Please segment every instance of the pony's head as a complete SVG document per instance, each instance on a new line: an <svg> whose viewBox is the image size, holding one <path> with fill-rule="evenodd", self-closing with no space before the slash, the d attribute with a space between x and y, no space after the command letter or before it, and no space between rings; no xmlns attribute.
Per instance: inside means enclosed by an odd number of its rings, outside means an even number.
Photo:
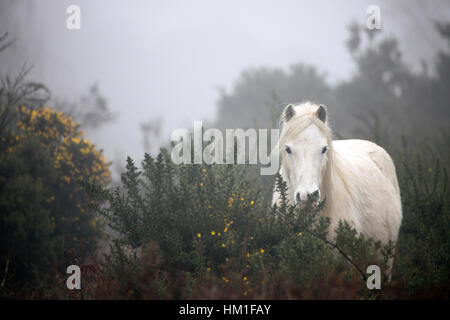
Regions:
<svg viewBox="0 0 450 320"><path fill-rule="evenodd" d="M330 158L332 148L331 131L327 123L327 108L323 105L317 105L310 102L306 102L301 104L295 105L289 104L284 110L281 117L280 124L281 129L279 143L279 148L282 158L282 164L281 173L288 186L289 199L294 202L300 202L306 200L308 196L316 192L321 196L322 185L327 169L328 162Z"/></svg>

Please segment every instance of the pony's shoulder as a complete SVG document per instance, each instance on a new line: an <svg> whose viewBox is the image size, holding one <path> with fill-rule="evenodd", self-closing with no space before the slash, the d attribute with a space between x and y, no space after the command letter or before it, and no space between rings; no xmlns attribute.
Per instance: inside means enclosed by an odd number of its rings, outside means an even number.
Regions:
<svg viewBox="0 0 450 320"><path fill-rule="evenodd" d="M373 142L365 140L355 139L349 139L347 140L333 140L333 148L335 152L339 154L343 157L348 159L351 158L364 158L369 159L376 163L379 166L385 166L384 162L391 163L392 160L388 153L381 147Z"/></svg>
<svg viewBox="0 0 450 320"><path fill-rule="evenodd" d="M358 164L364 167L364 163L368 164L372 163L392 181L396 185L395 167L392 159L385 149L372 142L366 140L352 139L346 140L337 140L333 141L333 146L334 150L340 157L349 161L353 164Z"/></svg>
<svg viewBox="0 0 450 320"><path fill-rule="evenodd" d="M353 139L347 139L343 140L333 140L333 147L336 151L340 152L351 153L371 153L383 150L385 150L373 142L367 140Z"/></svg>

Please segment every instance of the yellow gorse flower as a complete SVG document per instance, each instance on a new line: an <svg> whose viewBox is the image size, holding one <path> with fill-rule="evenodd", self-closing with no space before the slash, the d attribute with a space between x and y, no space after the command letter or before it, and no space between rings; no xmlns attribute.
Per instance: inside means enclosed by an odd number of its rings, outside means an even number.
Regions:
<svg viewBox="0 0 450 320"><path fill-rule="evenodd" d="M30 132L36 134L42 139L42 144L51 151L55 159L54 167L62 172L64 176L63 181L66 183L88 177L99 183L109 183L110 173L108 166L111 164L106 162L104 155L99 151L87 140L83 139L84 132L79 129L80 124L75 123L71 117L59 111L46 107L41 107L33 109L22 106L18 108L19 116L19 120L16 124L17 128L21 130L21 134L16 137L18 145L21 139L26 138Z"/></svg>
<svg viewBox="0 0 450 320"><path fill-rule="evenodd" d="M228 207L232 207L233 201L234 203L234 198L232 197L231 196L228 200Z"/></svg>
<svg viewBox="0 0 450 320"><path fill-rule="evenodd" d="M81 139L77 137L73 137L75 138L72 138L72 142L76 144L79 144L81 141Z"/></svg>

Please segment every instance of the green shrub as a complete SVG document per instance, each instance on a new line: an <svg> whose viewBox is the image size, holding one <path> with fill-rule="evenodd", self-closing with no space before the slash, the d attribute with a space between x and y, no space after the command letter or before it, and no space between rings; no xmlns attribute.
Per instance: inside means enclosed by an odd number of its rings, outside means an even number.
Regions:
<svg viewBox="0 0 450 320"><path fill-rule="evenodd" d="M81 264L87 258L96 255L97 241L101 235L101 224L94 212L90 210L87 197L79 182L86 179L104 185L109 181L110 173L102 152L87 140L83 138L83 133L70 117L61 112L45 107L34 109L23 106L14 110L14 119L19 120L14 124L10 123L0 138L0 272L0 291L9 296L42 296L44 291L52 286L58 272L64 273L69 264Z"/></svg>
<svg viewBox="0 0 450 320"><path fill-rule="evenodd" d="M407 145L404 140L402 149L395 152L401 193L403 205L403 219L397 247L396 279L405 287L405 295L427 298L450 297L450 214L448 181L448 174L450 135L443 131L441 137L433 140L429 139L420 139L417 143Z"/></svg>
<svg viewBox="0 0 450 320"><path fill-rule="evenodd" d="M121 187L107 190L91 184L86 185L98 203L105 199L107 206L96 208L105 218L115 236L111 251L106 260L106 268L121 287L120 291L122 295L138 298L236 298L255 297L264 298L339 297L350 285L354 287L348 294L353 297L369 295L364 279L366 267L376 261L380 266L384 263L376 258L381 248L380 244L359 235L346 224L341 224L338 229L338 238L336 243L327 239L329 221L318 216L325 203L316 201L313 196L302 208L288 205L284 200L279 207L271 207L262 197L262 185L258 178L250 179L246 173L248 166L216 165L174 165L165 150L155 159L146 154L140 170L129 157L127 161L127 171L123 174ZM286 186L278 176L277 187L282 194L286 195ZM336 291L330 293L323 281L336 285Z"/></svg>
<svg viewBox="0 0 450 320"><path fill-rule="evenodd" d="M0 260L2 268L0 281L3 289L15 290L30 287L38 288L48 278L50 269L54 271L54 265L56 261L56 252L59 240L55 233L55 227L51 217L51 205L49 201L52 195L50 185L56 181L57 177L55 169L51 166L50 155L45 149L41 148L37 137L32 137L13 152L0 154Z"/></svg>

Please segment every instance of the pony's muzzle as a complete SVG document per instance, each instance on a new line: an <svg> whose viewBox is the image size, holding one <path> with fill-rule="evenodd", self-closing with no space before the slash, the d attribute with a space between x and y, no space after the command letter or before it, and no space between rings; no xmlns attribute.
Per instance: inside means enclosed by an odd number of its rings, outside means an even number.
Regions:
<svg viewBox="0 0 450 320"><path fill-rule="evenodd" d="M317 200L320 199L320 191L321 190L317 189L311 192L303 192L297 191L295 194L295 201L298 203L300 203L307 200L311 197L317 197Z"/></svg>

